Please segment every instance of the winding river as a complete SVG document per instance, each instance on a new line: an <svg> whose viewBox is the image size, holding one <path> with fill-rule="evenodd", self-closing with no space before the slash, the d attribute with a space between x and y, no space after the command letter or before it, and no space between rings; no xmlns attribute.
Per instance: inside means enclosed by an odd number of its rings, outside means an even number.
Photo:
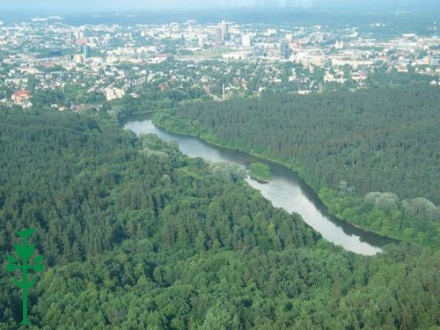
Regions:
<svg viewBox="0 0 440 330"><path fill-rule="evenodd" d="M260 191L265 198L271 201L274 206L282 208L287 211L299 213L304 221L316 230L328 241L334 244L339 245L349 251L364 255L373 255L381 252L381 247L391 242L392 240L355 227L329 214L326 208L312 189L308 186L289 169L279 164L272 162L240 152L210 145L199 139L191 137L170 133L158 128L150 120L130 121L124 127L138 135L145 134L155 134L163 140L168 142L174 140L178 142L180 151L190 157L199 157L208 162L216 162L227 161L246 169L252 162L259 161L270 166L274 179L269 183L260 183L247 177L247 182L254 188Z"/></svg>

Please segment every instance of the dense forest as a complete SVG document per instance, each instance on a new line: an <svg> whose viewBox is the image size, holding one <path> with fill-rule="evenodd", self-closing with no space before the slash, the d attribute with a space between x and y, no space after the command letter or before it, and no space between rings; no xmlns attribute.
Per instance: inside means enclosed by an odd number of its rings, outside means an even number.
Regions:
<svg viewBox="0 0 440 330"><path fill-rule="evenodd" d="M392 88L374 88L355 92L343 91L318 95L306 96L267 93L260 98L235 99L219 103L195 103L183 105L173 111L156 113L154 123L176 132L194 135L213 143L240 150L282 162L296 171L319 193L334 214L380 233L419 243L440 246L440 208L435 205L440 203L440 155L438 151L440 116L438 109L440 102L440 90L435 87L414 85Z"/></svg>
<svg viewBox="0 0 440 330"><path fill-rule="evenodd" d="M150 135L139 138L114 126L111 121L91 115L42 111L23 112L19 109L1 109L0 116L0 248L4 257L0 269L0 329L16 329L21 319L21 295L6 267L6 254L13 253L13 243L17 242L16 231L31 227L37 229L31 239L37 246L36 254L44 254L45 269L38 277L37 285L29 291L29 319L33 329L377 329L434 329L440 326L439 296L440 292L440 254L430 249L402 244L387 247L384 253L373 257L359 256L328 244L296 215L275 208L245 183L243 171L224 163L207 165L199 159L190 159L182 155L173 143L167 144Z"/></svg>

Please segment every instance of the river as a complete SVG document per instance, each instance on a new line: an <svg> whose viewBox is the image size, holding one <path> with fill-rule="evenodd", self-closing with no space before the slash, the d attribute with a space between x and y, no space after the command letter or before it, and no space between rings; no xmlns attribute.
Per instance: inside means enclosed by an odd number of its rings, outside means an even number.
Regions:
<svg viewBox="0 0 440 330"><path fill-rule="evenodd" d="M247 182L255 189L259 190L264 198L268 199L276 207L282 208L290 213L295 212L301 215L304 221L322 235L324 239L336 245L340 245L347 250L361 255L374 255L382 251L381 247L391 242L388 238L357 228L329 214L326 208L312 189L289 169L282 165L240 152L210 145L197 138L170 133L158 128L149 120L129 121L124 128L132 131L138 135L151 133L168 142L173 140L178 142L180 151L190 157L199 157L208 162L216 162L227 161L246 169L252 162L258 161L267 164L271 169L274 179L269 183L263 183L247 178Z"/></svg>

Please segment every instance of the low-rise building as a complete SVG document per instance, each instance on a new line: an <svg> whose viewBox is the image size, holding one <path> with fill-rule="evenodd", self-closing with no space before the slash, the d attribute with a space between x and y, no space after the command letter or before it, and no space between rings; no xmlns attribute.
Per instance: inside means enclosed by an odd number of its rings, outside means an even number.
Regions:
<svg viewBox="0 0 440 330"><path fill-rule="evenodd" d="M30 93L28 91L24 90L19 90L12 95L12 99L15 104L22 104L26 101L28 101L30 97Z"/></svg>
<svg viewBox="0 0 440 330"><path fill-rule="evenodd" d="M125 91L122 89L111 87L109 87L104 90L107 102L118 98L122 98L125 94Z"/></svg>

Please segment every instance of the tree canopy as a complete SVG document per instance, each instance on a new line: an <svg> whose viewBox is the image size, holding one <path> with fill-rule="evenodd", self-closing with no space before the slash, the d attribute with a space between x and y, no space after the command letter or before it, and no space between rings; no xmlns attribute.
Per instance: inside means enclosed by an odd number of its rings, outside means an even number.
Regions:
<svg viewBox="0 0 440 330"><path fill-rule="evenodd" d="M328 244L296 215L275 208L246 184L240 170L184 157L176 147L150 135L139 138L114 126L111 121L93 115L42 111L23 112L1 108L0 116L0 250L12 254L15 231L34 227L33 241L39 254L44 254L45 270L29 294L29 319L32 329L74 328L79 329L290 329L320 328L325 329L410 329L440 326L438 299L440 294L439 253L430 249L404 245L388 247L383 254L372 257L359 256ZM0 268L0 328L16 329L21 318L20 295L6 269L6 257Z"/></svg>
<svg viewBox="0 0 440 330"><path fill-rule="evenodd" d="M174 111L157 113L153 120L162 126L176 132L194 135L211 142L283 162L301 175L321 196L334 214L380 233L426 244L440 245L439 205L440 201L440 155L438 151L440 115L438 111L440 92L439 88L413 84L415 85L363 90L355 92L344 91L308 96L287 95L282 93L266 93L261 98L235 99L223 102L200 103L183 105ZM392 192L402 200L386 210L374 205L375 213L370 213L371 205L363 198L372 192ZM425 206L414 206L421 203L418 198L425 198Z"/></svg>

